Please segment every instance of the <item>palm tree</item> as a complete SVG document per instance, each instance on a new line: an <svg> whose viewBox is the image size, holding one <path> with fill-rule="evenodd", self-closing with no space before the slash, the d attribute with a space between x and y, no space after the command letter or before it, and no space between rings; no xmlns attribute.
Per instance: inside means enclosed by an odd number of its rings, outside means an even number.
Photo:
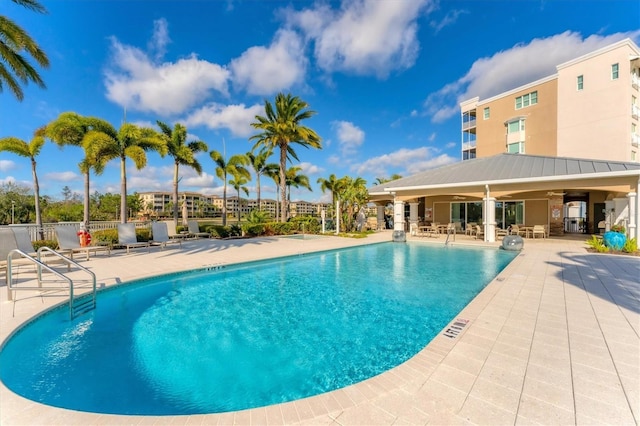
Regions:
<svg viewBox="0 0 640 426"><path fill-rule="evenodd" d="M167 153L168 149L164 136L150 128L139 127L133 124L124 123L117 132L114 127L110 125L104 132L108 137L99 139L90 145L91 155L91 159L101 159L106 162L115 159L120 159L121 191L121 203L120 207L122 224L127 222L127 190L126 167L126 159L129 158L133 160L136 167L139 170L145 167L147 162L146 151L157 151L163 158Z"/></svg>
<svg viewBox="0 0 640 426"><path fill-rule="evenodd" d="M385 178L377 177L375 181L377 185L379 185L392 181L397 180L402 178L402 176L398 174L394 174L389 178Z"/></svg>
<svg viewBox="0 0 640 426"><path fill-rule="evenodd" d="M302 168L298 166L293 166L286 170L287 203L290 203L291 199L291 188L293 187L298 188L302 187L306 188L310 191L313 191L310 185L308 176L301 174Z"/></svg>
<svg viewBox="0 0 640 426"><path fill-rule="evenodd" d="M353 229L356 216L360 209L365 206L368 200L368 192L366 188L366 182L362 177L353 178L346 176L342 178L340 198L346 211L344 215L345 230L349 231Z"/></svg>
<svg viewBox="0 0 640 426"><path fill-rule="evenodd" d="M173 212L174 223L178 224L178 202L179 165L192 167L200 176L202 173L202 166L194 156L200 152L208 152L208 147L205 142L198 140L187 143L187 128L179 123L175 124L173 130L166 124L160 121L156 121L162 133L165 137L169 155L174 159L173 196L174 205Z"/></svg>
<svg viewBox="0 0 640 426"><path fill-rule="evenodd" d="M215 169L217 177L223 181L223 203L222 210L223 226L226 226L227 216L226 202L227 192L227 177L230 173L232 176L241 175L250 178L250 172L245 167L249 162L248 158L244 155L234 155L227 161L224 155L218 151L213 150L209 153L211 158L216 164L216 169Z"/></svg>
<svg viewBox="0 0 640 426"><path fill-rule="evenodd" d="M40 240L44 240L44 234L42 226L42 219L40 206L39 185L36 169L36 158L39 154L45 142L44 132L44 128L40 128L34 132L34 136L30 142L14 137L9 137L0 139L0 152L5 151L10 152L23 157L30 158L31 164L34 187L34 195L36 222Z"/></svg>
<svg viewBox="0 0 640 426"><path fill-rule="evenodd" d="M110 137L104 132L112 127L109 123L101 119L93 117L85 117L73 112L61 113L58 118L51 122L46 126L45 135L60 147L67 145L78 146L83 148L85 156L78 165L81 173L84 175L84 203L83 226L88 229L90 218L90 172L93 169L97 176L102 173L106 162L102 158L91 155L92 145Z"/></svg>
<svg viewBox="0 0 640 426"><path fill-rule="evenodd" d="M326 191L330 191L332 198L332 205L335 209L335 220L340 213L339 204L337 204L339 200L340 192L342 191L343 181L336 178L335 174L331 174L328 179L320 178L317 181L323 193Z"/></svg>
<svg viewBox="0 0 640 426"><path fill-rule="evenodd" d="M280 187L279 182L280 182L279 178L280 176L279 172L280 168L278 164L270 163L263 174L273 180L276 186L276 208L275 215L276 221L279 221L280 213L278 206L279 206L279 193Z"/></svg>
<svg viewBox="0 0 640 426"><path fill-rule="evenodd" d="M252 167L256 176L256 182L257 202L258 210L262 210L261 199L261 175L268 175L269 171L274 169L277 165L273 163L267 163L268 158L271 156L272 152L267 148L263 148L258 153L248 152L246 155L249 160L249 163Z"/></svg>
<svg viewBox="0 0 640 426"><path fill-rule="evenodd" d="M287 208L285 195L286 175L286 164L288 156L298 160L296 153L291 145L295 143L307 148L322 149L321 139L314 130L302 125L302 121L315 115L314 111L308 109L308 104L299 98L288 94L279 93L275 99L275 109L269 101L265 100L265 111L266 117L260 116L255 117L257 121L251 124L254 128L261 130L261 133L251 136L249 140L256 140L253 150L260 145L272 151L276 147L280 149L280 162L279 179L281 203L280 208L280 220L285 221Z"/></svg>
<svg viewBox="0 0 640 426"><path fill-rule="evenodd" d="M239 172L236 168L233 173L233 178L228 183L237 191L238 197L238 207L237 211L238 223L240 223L241 219L241 208L242 202L240 193L241 189L248 197L249 193L248 188L245 186L249 181L247 177Z"/></svg>
<svg viewBox="0 0 640 426"><path fill-rule="evenodd" d="M24 95L21 85L27 85L30 81L42 88L47 88L37 71L23 55L23 51L30 55L41 67L48 68L49 62L46 54L30 36L26 31L5 16L0 15L0 91L2 93L5 83L19 101L23 101ZM47 13L45 7L35 0L11 0L15 3L39 13Z"/></svg>

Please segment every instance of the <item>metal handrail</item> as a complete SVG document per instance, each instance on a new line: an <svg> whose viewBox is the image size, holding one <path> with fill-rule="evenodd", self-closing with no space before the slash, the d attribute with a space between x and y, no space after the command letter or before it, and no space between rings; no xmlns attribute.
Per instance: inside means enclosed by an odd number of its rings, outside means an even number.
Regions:
<svg viewBox="0 0 640 426"><path fill-rule="evenodd" d="M50 253L64 261L69 265L73 265L79 269L87 273L91 276L92 284L92 303L94 308L96 303L96 294L97 288L96 281L96 277L94 273L76 262L45 246L43 246L37 251L38 257L37 259L19 249L14 249L10 251L7 257L7 282L8 300L13 300L13 296L12 291L19 290L38 290L42 291L42 268L58 277L60 279L67 282L69 286L69 298L70 318L74 319L74 289L73 280L65 275L52 268L41 261L42 252ZM38 287L13 287L12 263L14 254L18 254L23 258L28 260L37 266L37 275Z"/></svg>

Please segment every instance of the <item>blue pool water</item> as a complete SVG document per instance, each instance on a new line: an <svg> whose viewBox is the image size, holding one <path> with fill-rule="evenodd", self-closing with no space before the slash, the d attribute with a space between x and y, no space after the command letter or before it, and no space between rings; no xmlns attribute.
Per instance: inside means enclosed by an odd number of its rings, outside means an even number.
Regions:
<svg viewBox="0 0 640 426"><path fill-rule="evenodd" d="M50 405L84 411L121 414L168 415L223 412L280 403L340 388L384 372L415 355L488 283L515 257L511 251L434 247L415 244L389 243L224 268L216 271L197 271L138 281L99 292L97 309L70 322L67 307L56 309L31 322L7 341L0 353L0 379L16 394Z"/></svg>

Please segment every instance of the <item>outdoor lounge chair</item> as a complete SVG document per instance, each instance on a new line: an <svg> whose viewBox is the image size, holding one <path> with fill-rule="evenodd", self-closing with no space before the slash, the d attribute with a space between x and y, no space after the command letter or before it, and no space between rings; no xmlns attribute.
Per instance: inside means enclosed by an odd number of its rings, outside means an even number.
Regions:
<svg viewBox="0 0 640 426"><path fill-rule="evenodd" d="M479 225L477 225L475 226L476 230L475 235L475 239L480 239L480 238L484 239L484 227Z"/></svg>
<svg viewBox="0 0 640 426"><path fill-rule="evenodd" d="M90 257L90 253L105 252L110 256L111 250L111 246L99 246L97 245L81 246L79 238L77 234L78 229L74 226L62 225L58 225L54 227L59 247L57 251L63 254L69 254L69 258L73 259L73 253L85 253L87 261Z"/></svg>
<svg viewBox="0 0 640 426"><path fill-rule="evenodd" d="M182 239L173 239L169 238L167 226L165 222L151 222L152 232L152 236L151 245L160 245L161 249L163 249L169 244L177 243L182 247Z"/></svg>
<svg viewBox="0 0 640 426"><path fill-rule="evenodd" d="M198 222L194 220L190 220L189 222L188 220L188 228L189 234L196 237L197 238L201 237L204 238L211 238L211 234L207 232L201 232L199 228Z"/></svg>
<svg viewBox="0 0 640 426"><path fill-rule="evenodd" d="M162 221L162 223L165 223L167 227L168 235L170 239L184 239L189 237L190 236L189 232L181 233L177 233L175 222L171 220L167 221Z"/></svg>
<svg viewBox="0 0 640 426"><path fill-rule="evenodd" d="M128 254L131 248L144 247L150 248L150 242L138 242L136 237L135 226L133 223L127 223L123 224L121 223L117 225L118 233L118 241L119 245L126 247Z"/></svg>

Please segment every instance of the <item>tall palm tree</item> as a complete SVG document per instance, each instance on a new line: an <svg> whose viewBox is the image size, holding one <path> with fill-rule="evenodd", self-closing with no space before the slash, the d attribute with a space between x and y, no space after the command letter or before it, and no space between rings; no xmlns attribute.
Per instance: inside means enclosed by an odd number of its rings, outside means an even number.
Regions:
<svg viewBox="0 0 640 426"><path fill-rule="evenodd" d="M173 213L174 223L178 224L178 196L179 170L180 165L192 167L200 176L202 173L202 166L195 156L198 152L207 152L208 148L207 144L201 140L192 141L187 143L187 128L179 123L175 124L173 130L166 124L160 121L156 121L165 138L168 150L168 154L173 158L174 162L173 193L173 200L174 204Z"/></svg>
<svg viewBox="0 0 640 426"><path fill-rule="evenodd" d="M340 197L343 203L343 207L345 208L344 220L345 228L349 231L354 228L355 220L357 214L361 208L365 206L368 200L368 192L366 188L366 180L360 177L354 178L346 176L341 179L341 190Z"/></svg>
<svg viewBox="0 0 640 426"><path fill-rule="evenodd" d="M24 53L29 54L42 68L48 68L49 62L47 55L29 35L26 31L5 16L0 15L0 93L6 84L20 102L24 99L24 94L21 86L32 82L43 88L47 87L38 72L24 55ZM35 0L11 0L15 3L38 13L47 13L45 7Z"/></svg>
<svg viewBox="0 0 640 426"><path fill-rule="evenodd" d="M36 224L38 231L40 240L44 240L44 234L42 226L42 219L40 206L39 185L36 169L36 158L39 154L45 142L44 132L44 128L40 128L34 132L34 136L30 142L14 137L8 137L0 139L0 152L5 151L30 159L32 171L34 188Z"/></svg>
<svg viewBox="0 0 640 426"><path fill-rule="evenodd" d="M250 178L250 172L246 167L249 163L248 158L244 155L233 155L227 162L225 155L216 150L212 150L209 155L216 165L216 174L223 182L223 203L222 210L223 226L226 226L227 218L226 200L227 196L227 178L230 173L232 176L241 175Z"/></svg>
<svg viewBox="0 0 640 426"><path fill-rule="evenodd" d="M306 188L310 191L313 191L310 185L308 176L301 174L302 168L298 166L293 166L286 170L287 203L289 204L291 201L291 187L299 188L301 187ZM289 211L286 212L289 213Z"/></svg>
<svg viewBox="0 0 640 426"><path fill-rule="evenodd" d="M263 174L267 177L273 180L276 186L276 204L275 217L276 221L279 221L280 215L279 205L279 201L280 185L279 186L280 178L280 166L274 163L270 163Z"/></svg>
<svg viewBox="0 0 640 426"><path fill-rule="evenodd" d="M237 211L238 223L240 223L241 219L241 208L242 202L240 193L241 189L248 197L249 193L248 188L245 186L249 181L247 177L238 171L238 169L234 169L233 173L233 178L228 183L237 191L238 197L238 207Z"/></svg>
<svg viewBox="0 0 640 426"><path fill-rule="evenodd" d="M262 210L261 199L261 175L267 175L270 170L278 166L273 163L267 163L268 158L272 155L272 151L264 147L257 153L249 152L246 155L249 160L249 163L252 167L256 176L256 184L257 200L258 210Z"/></svg>
<svg viewBox="0 0 640 426"><path fill-rule="evenodd" d="M163 158L167 153L168 149L165 139L161 134L150 128L139 127L133 124L125 123L116 131L114 127L110 125L104 132L108 137L97 140L90 145L91 159L101 159L106 162L115 159L120 159L121 195L121 203L120 207L122 224L127 222L127 194L126 161L128 157L133 160L135 166L139 170L145 167L147 163L147 159L146 152L151 151L158 152Z"/></svg>
<svg viewBox="0 0 640 426"><path fill-rule="evenodd" d="M251 124L254 128L259 129L261 133L251 136L250 140L256 140L253 150L257 147L263 146L269 149L279 148L280 179L279 179L281 203L280 208L280 220L285 221L287 208L286 199L286 164L288 156L299 160L291 144L298 144L306 148L322 149L320 136L310 128L302 125L302 121L315 115L315 111L307 109L309 105L299 98L288 94L278 93L275 99L275 108L269 101L265 100L265 116L255 116L257 121Z"/></svg>
<svg viewBox="0 0 640 426"><path fill-rule="evenodd" d="M90 218L90 173L92 169L98 175L102 174L106 162L102 158L91 155L92 145L110 137L105 133L111 126L109 123L101 119L94 117L85 117L73 112L65 112L46 126L45 135L60 147L67 145L77 146L83 148L85 156L78 165L81 173L84 175L84 205L83 224L86 230L88 229Z"/></svg>

